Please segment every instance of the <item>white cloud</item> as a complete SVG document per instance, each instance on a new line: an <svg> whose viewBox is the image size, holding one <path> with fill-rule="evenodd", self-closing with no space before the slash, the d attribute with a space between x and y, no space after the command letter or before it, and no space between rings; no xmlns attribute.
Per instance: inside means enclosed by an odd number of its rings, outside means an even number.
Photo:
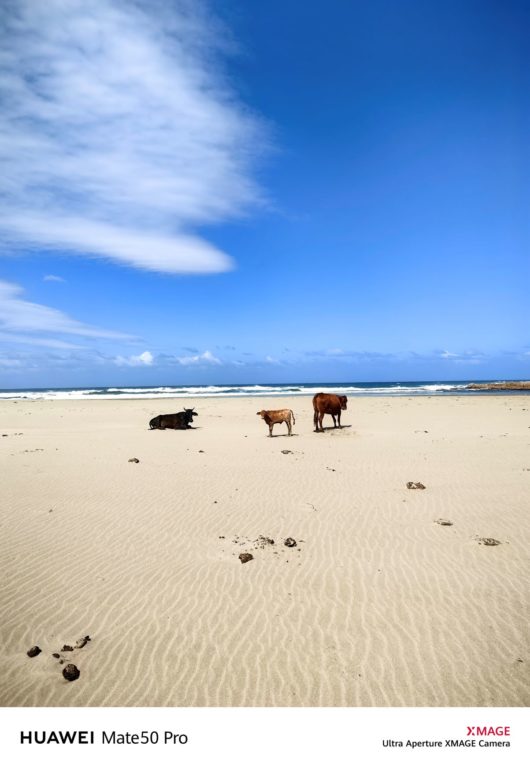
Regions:
<svg viewBox="0 0 530 768"><path fill-rule="evenodd" d="M27 301L20 296L24 292L20 286L0 280L0 331L14 331L67 334L90 338L132 340L130 336L119 332L107 330L84 324L70 317L61 311L44 305Z"/></svg>
<svg viewBox="0 0 530 768"><path fill-rule="evenodd" d="M152 353L146 350L139 355L134 355L127 357L117 356L114 361L117 365L126 366L130 366L135 367L144 365L146 366L150 366L153 364L154 360Z"/></svg>
<svg viewBox="0 0 530 768"><path fill-rule="evenodd" d="M198 237L184 234L171 236L145 232L130 226L119 226L87 220L79 217L48 218L40 215L16 213L10 215L9 231L6 237L7 244L15 245L18 238L24 238L28 244L38 246L59 247L76 252L80 243L84 251L102 257L110 257L114 260L134 267L170 273L203 273L220 271L232 267L231 259L213 246ZM0 211L0 228L4 217Z"/></svg>
<svg viewBox="0 0 530 768"><path fill-rule="evenodd" d="M57 282L64 283L66 282L64 278L51 274L43 276L43 281L50 282Z"/></svg>
<svg viewBox="0 0 530 768"><path fill-rule="evenodd" d="M5 198L0 217L0 229L10 248L58 248L82 255L104 257L136 267L167 272L215 272L231 268L231 258L193 232L203 224L226 221L263 201L252 175L256 157L263 152L264 132L260 123L239 102L220 71L227 33L209 19L200 0L137 0L123 3L118 0L4 0L0 25L0 95L3 105L0 121L0 193Z"/></svg>
<svg viewBox="0 0 530 768"><path fill-rule="evenodd" d="M208 350L207 350L201 354L191 356L177 357L176 359L179 364L184 366L205 364L210 365L221 365L222 361L216 357Z"/></svg>

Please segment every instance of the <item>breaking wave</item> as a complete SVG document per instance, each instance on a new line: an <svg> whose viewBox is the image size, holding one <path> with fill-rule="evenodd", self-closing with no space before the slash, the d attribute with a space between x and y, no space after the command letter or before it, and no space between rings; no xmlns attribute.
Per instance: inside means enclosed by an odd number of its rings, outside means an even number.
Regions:
<svg viewBox="0 0 530 768"><path fill-rule="evenodd" d="M197 399L207 397L289 396L312 395L322 391L332 391L337 394L365 396L421 396L453 394L477 395L489 390L479 392L467 389L469 382L364 382L360 383L337 383L262 385L230 385L162 386L71 388L12 390L0 390L0 400L16 399L35 400L76 400L99 399L147 399L188 398Z"/></svg>

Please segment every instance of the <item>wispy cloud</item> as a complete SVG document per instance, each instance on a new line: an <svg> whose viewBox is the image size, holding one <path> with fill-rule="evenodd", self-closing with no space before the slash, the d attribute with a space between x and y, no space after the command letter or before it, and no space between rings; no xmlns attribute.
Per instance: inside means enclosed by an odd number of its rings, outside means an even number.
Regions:
<svg viewBox="0 0 530 768"><path fill-rule="evenodd" d="M108 258L135 267L173 273L223 271L233 266L230 257L195 233L200 225L227 220L263 201L253 178L253 165L264 144L264 128L238 100L221 71L227 33L208 18L202 2L147 0L123 3L118 0L46 0L5 0L1 10L0 96L4 105L0 122L0 156L3 166L0 189L4 202L0 216L0 229L10 248L58 248L78 254Z"/></svg>
<svg viewBox="0 0 530 768"><path fill-rule="evenodd" d="M340 361L371 360L384 360L394 358L398 355L391 353L386 353L366 351L344 350L340 348L331 348L323 350L315 350L304 352L305 356L313 358L322 358Z"/></svg>
<svg viewBox="0 0 530 768"><path fill-rule="evenodd" d="M458 353L452 352L445 350L435 352L435 357L450 361L456 363L465 363L478 364L482 362L486 359L486 355L482 352L474 350L470 350Z"/></svg>
<svg viewBox="0 0 530 768"><path fill-rule="evenodd" d="M53 282L66 283L65 279L59 276L51 274L43 276L43 281L48 282Z"/></svg>
<svg viewBox="0 0 530 768"><path fill-rule="evenodd" d="M30 302L22 298L23 290L20 286L0 280L0 331L5 332L32 332L73 335L86 338L111 339L131 341L132 337L127 334L95 327L78 321L59 310L40 304Z"/></svg>
<svg viewBox="0 0 530 768"><path fill-rule="evenodd" d="M20 334L0 332L0 341L4 342L4 343L17 346L20 344L39 347L45 347L59 349L77 349L82 348L78 345L64 340L48 338L43 338L35 336L29 336Z"/></svg>
<svg viewBox="0 0 530 768"><path fill-rule="evenodd" d="M23 361L19 358L11 358L0 355L0 366L6 368L21 368L23 365Z"/></svg>
<svg viewBox="0 0 530 768"><path fill-rule="evenodd" d="M205 365L221 365L222 361L216 357L208 350L200 354L190 356L178 357L175 359L179 364L184 366Z"/></svg>

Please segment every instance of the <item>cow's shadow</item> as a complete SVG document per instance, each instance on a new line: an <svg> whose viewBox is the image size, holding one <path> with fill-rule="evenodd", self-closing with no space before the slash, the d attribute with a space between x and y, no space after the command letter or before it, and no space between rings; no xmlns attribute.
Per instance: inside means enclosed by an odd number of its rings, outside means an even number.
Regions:
<svg viewBox="0 0 530 768"><path fill-rule="evenodd" d="M352 427L351 423L346 425L342 425L341 427L328 426L330 427L323 427L323 431L324 433L329 432L339 432L345 429L348 429ZM313 430L313 432L317 433L317 430ZM322 432L318 429L318 433Z"/></svg>
<svg viewBox="0 0 530 768"><path fill-rule="evenodd" d="M195 427L187 426L189 427L179 429L170 427L162 428L153 428L155 429L150 428L149 427L147 431L152 432L160 431L175 432L186 432L192 430L199 430L203 428L199 427Z"/></svg>

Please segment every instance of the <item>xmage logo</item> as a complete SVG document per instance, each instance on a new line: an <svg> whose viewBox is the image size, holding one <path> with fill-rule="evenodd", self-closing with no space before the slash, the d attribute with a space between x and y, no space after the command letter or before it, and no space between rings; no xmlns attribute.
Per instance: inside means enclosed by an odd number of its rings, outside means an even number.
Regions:
<svg viewBox="0 0 530 768"><path fill-rule="evenodd" d="M510 736L510 726L467 726L467 736Z"/></svg>

